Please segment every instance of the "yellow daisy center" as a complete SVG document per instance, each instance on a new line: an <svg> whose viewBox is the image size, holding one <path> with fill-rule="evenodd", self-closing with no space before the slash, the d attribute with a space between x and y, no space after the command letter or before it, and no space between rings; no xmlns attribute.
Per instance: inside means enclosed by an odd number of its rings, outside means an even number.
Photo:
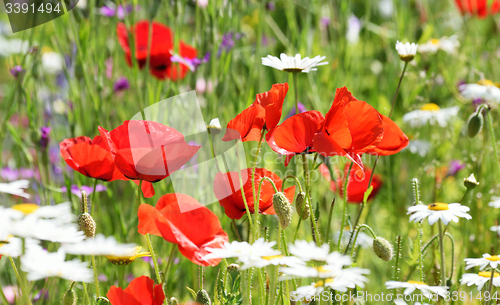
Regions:
<svg viewBox="0 0 500 305"><path fill-rule="evenodd" d="M492 86L496 85L490 80L486 79L481 79L483 80L479 80L477 83L478 85L487 86Z"/></svg>
<svg viewBox="0 0 500 305"><path fill-rule="evenodd" d="M440 40L438 39L431 39L430 42L435 45L439 44L440 42Z"/></svg>
<svg viewBox="0 0 500 305"><path fill-rule="evenodd" d="M127 256L117 256L111 255L106 257L112 264L119 265L129 265L138 258L142 257L151 256L150 252L145 252L139 253L142 249L142 247L140 246L136 246L132 252L131 250L131 255Z"/></svg>
<svg viewBox="0 0 500 305"><path fill-rule="evenodd" d="M261 257L266 260L271 260L276 259L283 258L283 255L275 255L273 256L267 256Z"/></svg>
<svg viewBox="0 0 500 305"><path fill-rule="evenodd" d="M18 204L11 207L12 209L20 211L24 213L25 214L30 214L39 209L39 206L37 204L31 203L27 203L23 204Z"/></svg>
<svg viewBox="0 0 500 305"><path fill-rule="evenodd" d="M411 281L407 281L407 283L412 284L423 285L427 285L424 283L419 281L415 281L409 280Z"/></svg>
<svg viewBox="0 0 500 305"><path fill-rule="evenodd" d="M428 209L434 211L442 211L447 210L449 209L448 204L444 203L433 203L429 205L428 204Z"/></svg>
<svg viewBox="0 0 500 305"><path fill-rule="evenodd" d="M484 272L479 272L478 275L482 277L489 278L491 277L491 272L487 271L482 271ZM496 272L495 272L493 276L493 277L497 278L496 277L500 276L500 274Z"/></svg>
<svg viewBox="0 0 500 305"><path fill-rule="evenodd" d="M426 103L428 104L424 104L421 108L421 110L430 111L439 111L440 109L440 108L437 104L433 103Z"/></svg>
<svg viewBox="0 0 500 305"><path fill-rule="evenodd" d="M494 261L500 261L500 257L496 255L492 255L494 256L486 257L487 260Z"/></svg>
<svg viewBox="0 0 500 305"><path fill-rule="evenodd" d="M319 287L323 287L326 283L333 283L334 281L334 279L333 278L329 278L324 281L322 281L322 280L315 283L314 286L315 288Z"/></svg>

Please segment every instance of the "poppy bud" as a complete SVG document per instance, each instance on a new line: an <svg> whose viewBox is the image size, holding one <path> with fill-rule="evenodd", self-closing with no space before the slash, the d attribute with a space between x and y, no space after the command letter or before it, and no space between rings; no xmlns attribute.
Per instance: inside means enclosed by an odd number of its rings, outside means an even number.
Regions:
<svg viewBox="0 0 500 305"><path fill-rule="evenodd" d="M96 230L96 224L92 217L88 212L87 200L87 196L85 191L82 191L81 213L78 217L79 230L84 232L85 236L89 238L93 238L95 236Z"/></svg>
<svg viewBox="0 0 500 305"><path fill-rule="evenodd" d="M482 111L477 111L470 116L467 123L468 135L471 138L475 137L481 130L483 126L484 120L483 116L481 112Z"/></svg>
<svg viewBox="0 0 500 305"><path fill-rule="evenodd" d="M232 263L234 264L230 264L227 268L227 271L231 272L235 272L239 271L240 266L238 264Z"/></svg>
<svg viewBox="0 0 500 305"><path fill-rule="evenodd" d="M302 216L303 208L303 204L305 197L305 193L303 192L301 192L297 194L296 199L296 208L297 212L300 217Z"/></svg>
<svg viewBox="0 0 500 305"><path fill-rule="evenodd" d="M169 303L167 304L172 305L178 305L178 300L174 297L172 297L169 299Z"/></svg>
<svg viewBox="0 0 500 305"><path fill-rule="evenodd" d="M288 200L283 192L278 192L273 195L273 204L276 214L279 218L280 224L283 229L287 228L289 224L292 220L292 216L293 210Z"/></svg>
<svg viewBox="0 0 500 305"><path fill-rule="evenodd" d="M218 118L214 118L216 119L212 119L207 127L209 134L216 135L220 133L221 131L221 127L220 122Z"/></svg>
<svg viewBox="0 0 500 305"><path fill-rule="evenodd" d="M107 305L111 304L109 300L105 297L100 297L96 299L96 305Z"/></svg>
<svg viewBox="0 0 500 305"><path fill-rule="evenodd" d="M310 208L308 204L304 205L301 217L302 220L307 220L310 216Z"/></svg>
<svg viewBox="0 0 500 305"><path fill-rule="evenodd" d="M196 302L202 305L211 305L211 301L209 296L206 290L202 289L198 291L196 299Z"/></svg>
<svg viewBox="0 0 500 305"><path fill-rule="evenodd" d="M76 301L77 299L76 295L71 286L71 288L67 290L63 296L63 298L62 305L76 305Z"/></svg>
<svg viewBox="0 0 500 305"><path fill-rule="evenodd" d="M383 238L379 237L378 237L373 240L373 248L374 252L377 256L385 261L389 261L392 259L393 255L393 250L392 246L389 241Z"/></svg>
<svg viewBox="0 0 500 305"><path fill-rule="evenodd" d="M480 184L476 179L473 173L469 177L465 178L464 179L464 186L468 189L473 189L479 185Z"/></svg>

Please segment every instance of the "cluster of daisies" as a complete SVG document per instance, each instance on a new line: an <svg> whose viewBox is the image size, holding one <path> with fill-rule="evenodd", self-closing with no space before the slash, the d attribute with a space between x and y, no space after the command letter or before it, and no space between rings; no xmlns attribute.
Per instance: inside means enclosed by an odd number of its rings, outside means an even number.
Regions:
<svg viewBox="0 0 500 305"><path fill-rule="evenodd" d="M102 235L98 235L93 238L88 238L75 222L76 218L71 211L70 203L63 203L52 206L40 206L35 204L27 203L15 205L9 208L0 206L0 256L15 258L20 257L21 270L27 273L27 279L33 281L49 277L58 277L72 281L85 282L92 282L93 273L88 264L77 259L67 260L67 255L78 255L105 256L112 262L127 262L141 256L149 255L149 253L140 253L141 247L134 244L120 244L112 237L106 237Z"/></svg>

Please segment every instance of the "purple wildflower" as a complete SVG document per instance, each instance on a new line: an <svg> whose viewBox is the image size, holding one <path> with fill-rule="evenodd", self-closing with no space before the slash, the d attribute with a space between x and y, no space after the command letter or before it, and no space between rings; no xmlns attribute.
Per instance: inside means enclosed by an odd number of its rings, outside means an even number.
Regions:
<svg viewBox="0 0 500 305"><path fill-rule="evenodd" d="M219 46L218 55L217 55L219 58L223 50L226 52L228 52L234 47L235 43L235 39L240 40L243 34L239 33L227 32L229 33L225 33L222 37L221 45Z"/></svg>
<svg viewBox="0 0 500 305"><path fill-rule="evenodd" d="M195 58L189 59L191 58L185 58L178 55L175 55L171 56L171 62L176 62L181 63L187 66L191 71L195 71L196 68L203 63L207 63L210 58L210 54L208 51L203 58Z"/></svg>
<svg viewBox="0 0 500 305"><path fill-rule="evenodd" d="M459 160L452 160L449 165L448 167L448 171L447 176L453 176L457 174L458 172L459 171L465 168L465 163L464 163Z"/></svg>
<svg viewBox="0 0 500 305"><path fill-rule="evenodd" d="M118 7L114 8L112 7L104 6L99 9L100 14L107 17L113 17L116 15L119 20L123 20L125 17L127 15L133 11L133 7L132 5L128 5L125 7L121 6L123 5L118 5Z"/></svg>
<svg viewBox="0 0 500 305"><path fill-rule="evenodd" d="M270 1L266 3L266 9L269 11L274 11L275 9L275 5L273 1Z"/></svg>
<svg viewBox="0 0 500 305"><path fill-rule="evenodd" d="M49 295L49 291L43 288L33 297L33 302L36 302L43 298L44 300L48 299Z"/></svg>
<svg viewBox="0 0 500 305"><path fill-rule="evenodd" d="M113 86L113 90L115 93L119 92L124 91L130 88L130 84L127 78L123 76L116 81Z"/></svg>
<svg viewBox="0 0 500 305"><path fill-rule="evenodd" d="M293 107L289 112L285 118L286 119L287 119L296 114L295 106L293 106ZM302 103L298 103L299 114L300 113L302 113L308 110L306 108Z"/></svg>
<svg viewBox="0 0 500 305"><path fill-rule="evenodd" d="M10 73L17 79L18 77L24 73L24 69L21 66L17 65L15 66L14 67L10 69Z"/></svg>
<svg viewBox="0 0 500 305"><path fill-rule="evenodd" d="M46 126L43 127L42 126L40 130L41 134L40 141L40 145L43 151L47 148L50 138L49 133L50 135L51 128Z"/></svg>
<svg viewBox="0 0 500 305"><path fill-rule="evenodd" d="M152 258L150 257L141 257L142 260L150 264L153 269L154 267L154 263ZM162 260L161 258L157 258L159 266L160 264L161 266Z"/></svg>
<svg viewBox="0 0 500 305"><path fill-rule="evenodd" d="M327 16L323 16L322 18L321 16L320 23L323 28L327 28L330 24L331 22L331 18Z"/></svg>
<svg viewBox="0 0 500 305"><path fill-rule="evenodd" d="M72 185L71 188L71 193L79 197L81 197L82 193L82 191L85 191L87 194L88 195L92 193L93 191L93 187L82 185L80 189L77 185ZM107 189L104 185L100 184L97 184L96 187L96 193L99 192L106 191ZM62 193L67 191L67 189L65 186L61 188Z"/></svg>
<svg viewBox="0 0 500 305"><path fill-rule="evenodd" d="M106 282L108 281L108 277L104 274L100 274L98 277L98 280L101 282Z"/></svg>

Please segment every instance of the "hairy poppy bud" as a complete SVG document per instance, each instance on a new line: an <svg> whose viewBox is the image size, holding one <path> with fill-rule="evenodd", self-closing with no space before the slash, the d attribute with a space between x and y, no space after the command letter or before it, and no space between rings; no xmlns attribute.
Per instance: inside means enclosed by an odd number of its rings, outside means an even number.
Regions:
<svg viewBox="0 0 500 305"><path fill-rule="evenodd" d="M296 210L300 218L302 215L303 209L303 205L305 197L305 193L303 192L301 192L297 194L296 199Z"/></svg>
<svg viewBox="0 0 500 305"><path fill-rule="evenodd" d="M88 205L87 196L85 191L82 191L81 212L81 213L78 217L79 230L84 232L85 236L89 238L93 238L95 236L96 230L96 224L92 217L88 212Z"/></svg>
<svg viewBox="0 0 500 305"><path fill-rule="evenodd" d="M278 192L273 195L273 204L276 214L279 218L280 224L283 229L287 228L290 223L292 220L292 216L293 210L290 204L290 203L283 192Z"/></svg>
<svg viewBox="0 0 500 305"><path fill-rule="evenodd" d="M381 237L378 237L373 240L373 248L374 252L377 256L385 261L389 261L392 259L393 255L393 250L392 246L389 241Z"/></svg>
<svg viewBox="0 0 500 305"><path fill-rule="evenodd" d="M107 305L111 304L109 300L105 297L100 297L96 299L96 305Z"/></svg>
<svg viewBox="0 0 500 305"><path fill-rule="evenodd" d="M464 186L468 189L473 189L479 185L480 184L476 179L473 173L469 177L465 178L464 179Z"/></svg>
<svg viewBox="0 0 500 305"><path fill-rule="evenodd" d="M468 135L470 138L474 137L480 132L482 128L484 123L484 119L482 114L481 111L477 111L470 116L467 123Z"/></svg>
<svg viewBox="0 0 500 305"><path fill-rule="evenodd" d="M211 301L209 296L206 290L202 289L198 291L196 299L196 302L201 304L202 305L211 305Z"/></svg>
<svg viewBox="0 0 500 305"><path fill-rule="evenodd" d="M169 303L167 304L172 305L178 305L178 300L174 297L172 297L169 299Z"/></svg>
<svg viewBox="0 0 500 305"><path fill-rule="evenodd" d="M230 264L227 268L227 271L232 272L240 271L239 270L240 266L238 264L232 263L234 264Z"/></svg>
<svg viewBox="0 0 500 305"><path fill-rule="evenodd" d="M306 204L303 209L301 217L302 220L307 220L310 216L311 212L310 214L310 208L308 204Z"/></svg>
<svg viewBox="0 0 500 305"><path fill-rule="evenodd" d="M63 298L62 305L76 305L76 301L77 299L76 295L71 286L71 288L67 290L63 296Z"/></svg>

